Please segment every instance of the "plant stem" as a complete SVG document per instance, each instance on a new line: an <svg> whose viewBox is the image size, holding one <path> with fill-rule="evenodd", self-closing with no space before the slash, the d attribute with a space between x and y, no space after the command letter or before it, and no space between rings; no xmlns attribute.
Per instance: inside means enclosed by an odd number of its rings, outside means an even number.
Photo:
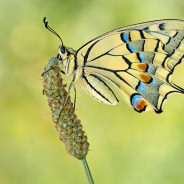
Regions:
<svg viewBox="0 0 184 184"><path fill-rule="evenodd" d="M94 182L89 168L87 162L86 158L85 158L83 159L82 160L82 161L84 168L88 181L89 184L94 184Z"/></svg>

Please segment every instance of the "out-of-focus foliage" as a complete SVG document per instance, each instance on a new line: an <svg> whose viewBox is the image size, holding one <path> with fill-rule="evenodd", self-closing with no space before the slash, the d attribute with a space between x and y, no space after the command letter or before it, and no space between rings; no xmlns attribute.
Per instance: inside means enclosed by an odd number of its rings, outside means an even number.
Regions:
<svg viewBox="0 0 184 184"><path fill-rule="evenodd" d="M83 44L103 33L119 27L152 20L163 19L184 19L184 0L151 0L115 0L111 1L101 0L60 0L53 1L33 0L18 0L14 1L6 0L0 0L0 20L1 24L0 33L0 154L0 184L25 184L49 183L60 184L87 183L81 163L67 154L63 144L59 139L51 119L51 114L47 102L46 97L42 95L42 79L41 74L49 59L57 54L57 49L60 43L59 39L45 29L42 20L45 15L49 23L62 37L65 45L78 49ZM152 113L139 114L130 109L121 99L119 105L115 107L107 106L94 101L82 92L79 85L77 91L77 113L82 122L90 143L90 151L87 158L96 183L109 184L113 183L130 184L182 184L184 180L184 96L180 95L171 97L165 107L165 112L159 115ZM184 63L175 69L174 81L184 88Z"/></svg>

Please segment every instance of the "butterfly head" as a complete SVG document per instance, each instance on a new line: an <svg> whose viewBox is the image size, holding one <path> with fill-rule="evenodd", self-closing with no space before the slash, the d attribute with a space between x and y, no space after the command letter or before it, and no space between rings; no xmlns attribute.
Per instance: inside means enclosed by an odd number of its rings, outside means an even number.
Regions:
<svg viewBox="0 0 184 184"><path fill-rule="evenodd" d="M59 51L57 57L60 60L64 67L65 73L65 74L69 76L74 73L75 69L76 69L75 56L75 51L72 49L64 46L63 43L62 39L61 38L54 29L53 29L49 26L47 20L46 22L46 17L44 17L43 21L46 28L47 29L54 34L59 38L62 44L63 45L59 46Z"/></svg>
<svg viewBox="0 0 184 184"><path fill-rule="evenodd" d="M59 60L61 60L62 65L63 63L64 70L66 75L69 76L73 74L75 70L76 66L75 59L75 51L71 48L65 47L64 45L60 45L62 46L59 46L58 51L58 56L57 56Z"/></svg>
<svg viewBox="0 0 184 184"><path fill-rule="evenodd" d="M65 46L64 45L60 45L62 46L59 46L58 51L58 56L59 60L63 61L64 60L65 60L68 54L68 52Z"/></svg>

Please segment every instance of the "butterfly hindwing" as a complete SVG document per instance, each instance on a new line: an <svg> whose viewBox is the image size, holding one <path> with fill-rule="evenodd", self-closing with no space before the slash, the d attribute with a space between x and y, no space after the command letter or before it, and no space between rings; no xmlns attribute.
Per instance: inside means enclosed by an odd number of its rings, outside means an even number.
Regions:
<svg viewBox="0 0 184 184"><path fill-rule="evenodd" d="M93 74L91 74L83 77L82 82L82 89L87 93L94 99L102 103L110 105L116 105L118 102L118 100L113 92L106 83L97 76Z"/></svg>
<svg viewBox="0 0 184 184"><path fill-rule="evenodd" d="M172 83L171 79L175 66L184 60L184 21L172 20L164 20L162 21L157 21L121 28L105 34L93 40L85 45L77 51L77 64L82 68L83 72L82 80L84 89L94 98L103 103L114 105L118 102L116 97L108 85L111 84L119 91L124 100L138 112L149 111L162 112L163 105L169 94L176 92L177 93L183 93L184 90Z"/></svg>

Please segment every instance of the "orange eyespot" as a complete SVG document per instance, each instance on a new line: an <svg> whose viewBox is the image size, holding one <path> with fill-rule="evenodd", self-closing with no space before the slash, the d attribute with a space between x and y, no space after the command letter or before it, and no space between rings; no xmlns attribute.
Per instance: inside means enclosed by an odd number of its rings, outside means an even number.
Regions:
<svg viewBox="0 0 184 184"><path fill-rule="evenodd" d="M143 99L143 97L141 95L137 94L133 94L131 97L131 103L133 107L136 111L141 112L145 111L147 104L145 99Z"/></svg>
<svg viewBox="0 0 184 184"><path fill-rule="evenodd" d="M139 102L139 103L136 104L135 108L139 111L143 110L145 108L146 104L145 100L141 99Z"/></svg>
<svg viewBox="0 0 184 184"><path fill-rule="evenodd" d="M147 83L151 82L152 78L148 75L144 74L141 74L139 75L142 80Z"/></svg>
<svg viewBox="0 0 184 184"><path fill-rule="evenodd" d="M146 65L148 64L142 63L141 63L137 65L138 68L143 71L146 71L148 66Z"/></svg>

